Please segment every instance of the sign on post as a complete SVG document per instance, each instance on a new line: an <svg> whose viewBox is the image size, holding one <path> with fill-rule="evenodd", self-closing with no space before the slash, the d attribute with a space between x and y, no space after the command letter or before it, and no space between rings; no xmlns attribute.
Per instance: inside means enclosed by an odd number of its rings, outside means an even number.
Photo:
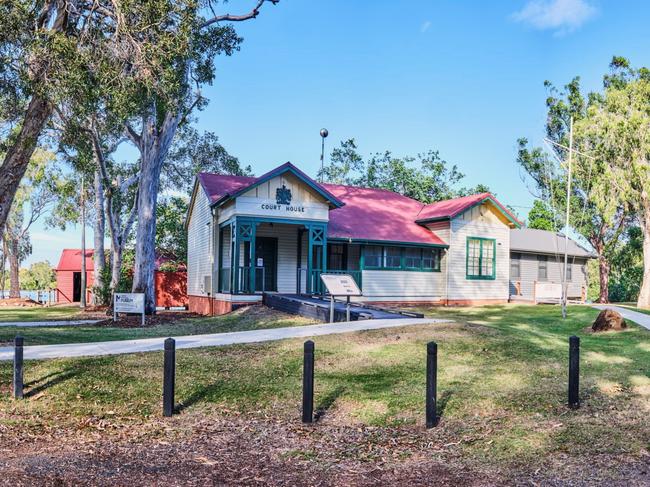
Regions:
<svg viewBox="0 0 650 487"><path fill-rule="evenodd" d="M142 327L145 323L144 293L114 293L114 308L113 319L116 321L118 313L140 313L142 316Z"/></svg>
<svg viewBox="0 0 650 487"><path fill-rule="evenodd" d="M321 279L326 288L328 293L330 296L330 322L334 322L334 301L336 296L347 296L346 309L346 320L350 322L350 296L361 296L362 294L356 282L352 276L348 274L321 274Z"/></svg>
<svg viewBox="0 0 650 487"><path fill-rule="evenodd" d="M361 296L362 294L353 277L348 274L321 274L321 279L326 287L328 292L332 296Z"/></svg>

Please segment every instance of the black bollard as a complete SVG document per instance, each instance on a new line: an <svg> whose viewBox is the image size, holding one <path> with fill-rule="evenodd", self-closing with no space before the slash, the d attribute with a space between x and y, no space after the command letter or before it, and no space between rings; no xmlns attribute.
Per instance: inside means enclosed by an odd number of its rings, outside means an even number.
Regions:
<svg viewBox="0 0 650 487"><path fill-rule="evenodd" d="M314 341L309 340L304 343L303 379L303 393L302 416L303 423L313 423L313 409L314 387Z"/></svg>
<svg viewBox="0 0 650 487"><path fill-rule="evenodd" d="M576 409L580 407L579 391L579 357L580 339L576 336L571 336L569 339L569 372L568 395L568 406L573 409Z"/></svg>
<svg viewBox="0 0 650 487"><path fill-rule="evenodd" d="M23 376L23 350L24 338L21 336L16 336L14 343L14 364L13 387L13 393L14 399L23 399L23 389L24 385Z"/></svg>
<svg viewBox="0 0 650 487"><path fill-rule="evenodd" d="M434 341L427 343L427 360L426 383L426 427L429 428L436 426L438 424L438 420L436 412L437 406L437 345Z"/></svg>
<svg viewBox="0 0 650 487"><path fill-rule="evenodd" d="M174 410L175 377L175 340L172 338L167 338L164 343L164 366L163 389L163 416L168 417L172 417Z"/></svg>

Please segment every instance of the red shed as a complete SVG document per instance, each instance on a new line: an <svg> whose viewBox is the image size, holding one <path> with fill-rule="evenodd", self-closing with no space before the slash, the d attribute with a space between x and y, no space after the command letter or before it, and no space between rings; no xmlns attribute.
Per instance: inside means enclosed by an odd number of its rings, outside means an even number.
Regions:
<svg viewBox="0 0 650 487"><path fill-rule="evenodd" d="M56 302L61 303L67 303L80 302L81 296L81 280L82 254L81 249L63 249L56 271L56 279L57 283L56 296ZM94 283L93 260L94 249L87 249L85 257L86 261L86 274L87 300L90 300L90 290Z"/></svg>
<svg viewBox="0 0 650 487"><path fill-rule="evenodd" d="M155 263L155 280L156 306L161 308L184 307L188 306L186 267L181 265L176 271L161 271L160 267L174 259L169 257L157 256ZM75 303L80 301L81 293L81 249L63 249L59 263L56 269L57 288L56 293L56 303ZM87 302L91 302L92 288L94 281L93 249L86 249Z"/></svg>

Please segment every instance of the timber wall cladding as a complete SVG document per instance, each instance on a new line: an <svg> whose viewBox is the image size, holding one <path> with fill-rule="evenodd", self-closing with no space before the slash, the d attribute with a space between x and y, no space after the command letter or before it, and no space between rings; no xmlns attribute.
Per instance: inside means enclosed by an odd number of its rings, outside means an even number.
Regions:
<svg viewBox="0 0 650 487"><path fill-rule="evenodd" d="M208 199L200 185L198 185L190 214L190 220L188 226L187 283L187 293L191 295L207 295L204 289L204 276L211 276L211 258L210 251L211 245L212 219Z"/></svg>
<svg viewBox="0 0 650 487"><path fill-rule="evenodd" d="M466 212L451 221L450 247L448 255L449 259L449 269L448 300L460 302L477 302L483 300L499 300L504 301L508 300L509 282L510 228L493 214L493 210L485 204ZM496 279L477 280L467 279L466 272L467 237L474 237L491 238L496 240Z"/></svg>
<svg viewBox="0 0 650 487"><path fill-rule="evenodd" d="M540 280L538 271L539 267L538 254L520 253L520 278L511 278L510 282L509 291L511 296L517 296L515 283L520 281L520 299L534 300L535 296L534 290L535 282ZM571 280L568 284L568 296L572 298L582 297L583 287L587 285L586 262L584 258L574 258L570 256L567 263L571 266ZM547 255L547 279L543 282L561 283L563 274L564 264L564 259L563 255Z"/></svg>

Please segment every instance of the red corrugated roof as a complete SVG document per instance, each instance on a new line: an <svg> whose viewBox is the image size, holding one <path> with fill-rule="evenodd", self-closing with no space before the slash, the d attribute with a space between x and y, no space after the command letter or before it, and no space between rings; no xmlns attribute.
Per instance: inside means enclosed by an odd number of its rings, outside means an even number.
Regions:
<svg viewBox="0 0 650 487"><path fill-rule="evenodd" d="M415 218L421 209L423 204L415 200L387 190L364 188L340 185L323 184L327 189L346 204L342 207L329 212L328 238L341 238L357 240L403 242L444 245L448 244L424 227L414 222Z"/></svg>
<svg viewBox="0 0 650 487"><path fill-rule="evenodd" d="M368 241L387 241L443 245L448 244L416 221L452 218L473 206L489 199L518 225L518 220L489 193L483 193L439 202L426 205L415 200L388 190L329 184L320 184L313 182L342 202L344 206L329 211L328 238L338 238ZM212 203L238 192L255 183L260 178L199 173L198 180Z"/></svg>
<svg viewBox="0 0 650 487"><path fill-rule="evenodd" d="M521 225L517 218L507 209L490 193L487 192L433 203L424 206L415 220L422 222L454 218L468 209L487 200L493 203L510 219L517 225Z"/></svg>
<svg viewBox="0 0 650 487"><path fill-rule="evenodd" d="M209 197L211 203L214 203L225 196L236 192L254 183L257 178L253 177L220 175L209 173L198 173L198 179L205 192Z"/></svg>
<svg viewBox="0 0 650 487"><path fill-rule="evenodd" d="M81 264L82 254L81 249L63 249L56 271L81 271ZM93 271L93 259L94 249L86 249L86 271Z"/></svg>

